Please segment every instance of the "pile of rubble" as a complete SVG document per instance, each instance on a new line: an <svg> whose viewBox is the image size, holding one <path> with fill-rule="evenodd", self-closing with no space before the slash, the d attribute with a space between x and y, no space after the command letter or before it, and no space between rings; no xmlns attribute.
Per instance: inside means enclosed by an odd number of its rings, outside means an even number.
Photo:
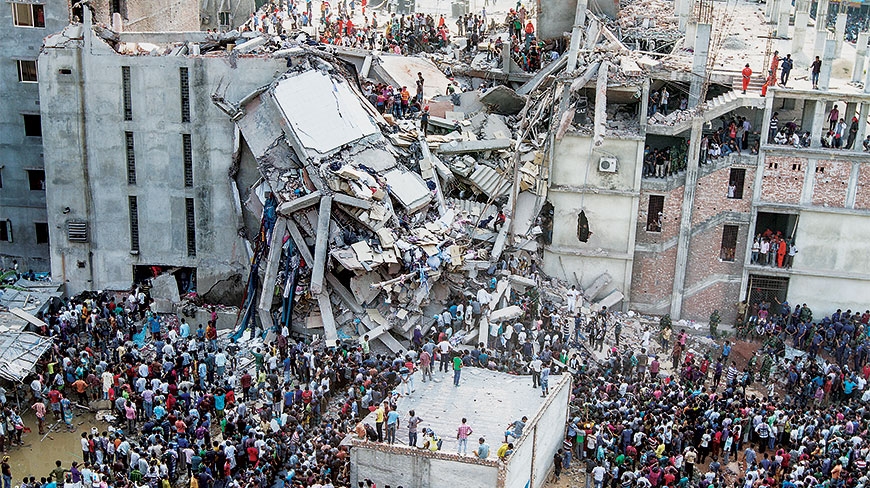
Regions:
<svg viewBox="0 0 870 488"><path fill-rule="evenodd" d="M692 120L696 116L697 111L693 109L687 110L675 110L666 115L661 112L657 112L652 116L648 118L648 124L659 125L673 126L680 123Z"/></svg>
<svg viewBox="0 0 870 488"><path fill-rule="evenodd" d="M417 327L425 334L448 303L461 303L483 288L492 298L490 320L509 320L525 312L509 302L512 290L521 296L534 288L552 303L565 305L568 285L537 274L539 218L547 196L551 145L568 131L591 132L599 145L604 138L638 134L638 109L646 72L658 64L657 60L630 52L602 21L591 14L582 45L550 63L521 86L496 85L479 79L456 77L456 65L436 65L427 57L406 57L309 44L306 37L220 37L223 46L237 40L233 53L286 58L288 70L271 84L237 101L225 99L218 88L211 100L233 120L256 162L261 180L249 188L239 188L231 174L230 182L244 204L239 210L260 218L261 230L251 241L252 266L238 325L230 337L239 338L247 329L285 324L298 334L325 339L328 345L367 334L376 348L395 351L403 350ZM418 111L405 118L379 112L370 101L378 86L414 86L418 72L424 73L424 103L429 109L428 130L422 133ZM584 291L584 304L591 309L615 305L624 298L619 291L602 293L610 279L605 274ZM607 88L625 92L628 84L636 103L606 104ZM486 320L481 328L457 339L468 343L485 333ZM493 63L477 63L485 73L499 69ZM587 84L595 86L595 100L586 100ZM577 56L576 68L569 72L567 57ZM447 95L449 85L463 89Z"/></svg>

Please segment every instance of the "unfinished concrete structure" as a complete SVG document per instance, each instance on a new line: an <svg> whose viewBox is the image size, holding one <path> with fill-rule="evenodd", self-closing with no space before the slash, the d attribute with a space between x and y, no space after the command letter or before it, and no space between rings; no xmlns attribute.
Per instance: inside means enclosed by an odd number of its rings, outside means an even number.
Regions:
<svg viewBox="0 0 870 488"><path fill-rule="evenodd" d="M32 269L37 272L49 271L49 232L45 207L46 195L42 143L37 57L44 37L63 28L70 20L70 7L66 1L46 2L5 2L0 9L0 42L4 47L0 57L0 91L3 95L3 102L0 106L0 266L11 267L13 259L17 261L22 272Z"/></svg>
<svg viewBox="0 0 870 488"><path fill-rule="evenodd" d="M430 428L444 440L440 451L418 449L424 442L421 434L417 448L408 447L407 428L400 424L396 444L390 445L351 438L351 485L370 477L390 486L413 486L423 488L458 486L478 488L518 488L542 486L551 470L553 454L561 447L571 391L571 376L567 374L550 377L550 394L543 400L531 387L529 377L520 377L477 368L464 368L462 374L461 387L455 388L450 380L422 384L413 395L401 397L396 408L404 414L410 410L427 413L419 428ZM528 417L521 439L512 439L515 451L503 462L498 461L495 452L501 444L506 427L523 416ZM468 443L468 456L457 455L457 442L454 434L464 416L474 431ZM478 437L484 437L491 449L489 459L481 460L470 454L478 446Z"/></svg>
<svg viewBox="0 0 870 488"><path fill-rule="evenodd" d="M237 28L247 21L256 9L255 0L151 0L147 1L117 0L91 0L89 4L93 10L94 22L103 23L109 26L119 23L126 30L137 32L189 32L199 30L225 32Z"/></svg>
<svg viewBox="0 0 870 488"><path fill-rule="evenodd" d="M439 302L467 292L453 283L515 257L535 259L540 250L544 274L579 286L588 305L628 308L680 318L705 319L714 307L726 314L752 290L767 289L783 300L790 290L802 299L825 273L841 273L843 286L864 290L863 264L846 245L829 250L828 265L809 256L820 238L808 228L816 214L835 214L850 226L863 219L860 155L794 163L794 167L847 174L843 161L850 161L843 200L814 195L832 190L821 176L806 177L799 190L793 175L785 201L767 191L783 147L767 148L767 123L773 111L790 112L813 134L810 151L817 146L826 111L838 100L844 112L865 114L864 92L837 78L844 70L832 68L837 46L825 39L820 91L809 91L802 80L792 80L794 97L771 86L767 99L760 97L757 74L746 96L737 89L741 64L767 66L774 48L785 54L802 35L806 43L794 59L809 59L818 37L806 35L804 3L797 4L792 39L781 39L788 4L767 10L739 1L733 11L708 3L655 1L627 3L613 20L578 5L575 9L569 50L536 74L517 73L511 59L477 60L462 74L504 81L508 85L439 98L449 81L424 59L414 60L426 74L431 131L423 144L416 124L374 112L356 78L403 84L413 81L402 58L334 46L321 54L298 44L255 35L153 34L96 30L96 37L70 30L47 45L45 57L59 73L47 110L68 115L85 128L96 120L69 104L62 86L80 79L61 65L75 64L78 36L90 43L80 64L113 73L110 83L123 87L86 95L99 82L85 79L84 100L111 104L103 118L123 132L110 155L75 156L72 145L54 139L55 162L94 160L93 171L126 183L126 193L108 189L100 211L91 203L101 199L65 180L49 178L63 196L52 206L62 214L51 227L65 232L51 239L59 262L54 271L76 289L125 286L138 268L156 265L191 271L207 262L216 277L229 271L239 291L248 259L254 258L244 323L289 323L292 313L305 313L300 332L325 335L332 341L367 330L388 349L399 350L418 324L427 331ZM195 225L174 224L154 250L132 246L132 222L157 228L162 222L143 223L140 213L129 212L152 194L172 196L159 200L175 218L198 219L201 206L215 212ZM808 252L797 256L793 269L757 269L751 261L752 238L761 228L775 226ZM146 81L166 101L153 119L169 120L182 145L138 141L137 133L157 134L151 119L141 128L137 107L123 95ZM761 143L758 151L707 159L700 142L733 116L745 117L751 124L750 144ZM294 84L323 98L334 97L359 115L341 140L325 129L349 119L316 120L310 113L328 113L335 108L289 101ZM159 162L180 160L181 178L132 183L131 166L142 146ZM507 270L497 277L495 317L507 320L506 291L523 292L536 282ZM645 147L672 151L662 178L644 177ZM864 80L866 46L844 46L838 64L854 59L847 80ZM290 290L298 277L317 307L294 312ZM120 233L98 214L122 203L130 217ZM673 93L668 114L652 113L649 95L666 87ZM816 300L856 308L859 303L836 290ZM111 251L112 266L93 273L90 258ZM83 223L89 240L102 233L105 245L73 240ZM500 208L508 215L504 227L489 225ZM487 334L485 322L463 341L470 343ZM219 279L197 275L200 293ZM765 21L778 26L775 35L759 37ZM142 51L142 43L153 43L146 57L117 55ZM182 122L185 103L199 115ZM169 67L179 78L150 74ZM779 217L776 207L806 218ZM233 76L241 65L250 75L242 80ZM118 165L116 152L123 150L127 168ZM138 171L167 172L163 164ZM189 97L181 95L185 68ZM234 211L233 223L215 218ZM208 169L196 170L198 160L209 160ZM331 85L336 91L322 94L318 87ZM309 134L327 133L325 142ZM302 261L304 274L293 276ZM867 132L859 123L858 140ZM75 194L78 202L61 204Z"/></svg>
<svg viewBox="0 0 870 488"><path fill-rule="evenodd" d="M250 255L243 234L239 195L232 180L228 177L241 150L233 126L209 100L210 90L226 78L234 81L222 87L226 93L241 96L272 80L285 66L283 60L239 58L228 64L224 58L185 56L130 56L120 54L95 34L87 19L85 26L72 26L48 38L40 58L39 75L51 83L40 83L41 110L51 116L43 119L53 277L64 282L67 294L92 289L128 289L138 273L148 276L151 265L183 271L188 288L205 295L220 281L219 289L239 295ZM231 75L235 70L245 70L244 78ZM205 33L190 33L203 39Z"/></svg>
<svg viewBox="0 0 870 488"><path fill-rule="evenodd" d="M610 98L614 92L633 90L624 82L603 84L579 78L587 89L586 97L572 97L561 113L563 126L557 134L547 200L554 210L552 242L544 247L544 270L592 292L591 302L627 297L621 306L644 312L705 321L714 308L724 313L725 320L733 320L737 302L746 298L750 303L788 299L793 303L806 303L826 314L837 308L864 309L870 263L855 251L870 216L862 203L865 154L860 143L867 133L868 98L863 89L867 34L861 33L857 47L829 39L828 29L817 23L818 36L806 36L807 5L798 2L795 27L789 26L790 5L786 2L769 3L767 12L739 3L733 12L702 2L675 2L672 6L680 25L658 24L659 28L687 31L668 56L640 60L646 81L632 82L644 94L633 102L641 120L638 127L623 119L596 145L591 114L578 121L576 112L602 100L596 93L605 87L609 123L620 102ZM745 62L763 73L775 49L807 64L816 54L824 60L817 92L804 80L790 80L790 91L770 87L767 98L759 97L763 76L753 76L748 94L741 94L739 72ZM700 142L721 127L722 122L740 115L751 122L750 147L760 143L759 149L711 159ZM753 236L778 231L798 248L792 268L757 265L752 258ZM829 128L829 112L836 103L847 124L856 115L854 144L833 154L821 148L821 137ZM603 32L610 39L611 63L636 44L668 37L661 33L633 38L625 34L647 20L636 13L618 18L622 38ZM810 148L773 144L768 121L779 111L780 130L787 121L796 120L799 132L810 132ZM665 178L642 177L643 146L670 151ZM670 113L650 115L648 96L666 86L671 92ZM581 29L581 46L606 28L587 22ZM588 241L579 238L576 218L581 209L588 220ZM598 61L583 54L575 75L587 71ZM655 2L636 2L650 12L671 6ZM686 110L674 110L678 98L685 98ZM776 26L772 37L764 32L766 22ZM827 14L827 3L819 6L820 18ZM623 229L625 219L632 221L633 231ZM600 166L603 157L619 164ZM626 158L627 154L639 148L636 158ZM679 164L675 164L675 149L679 147ZM840 79L834 82L833 71L839 71ZM574 120L565 131L566 117Z"/></svg>

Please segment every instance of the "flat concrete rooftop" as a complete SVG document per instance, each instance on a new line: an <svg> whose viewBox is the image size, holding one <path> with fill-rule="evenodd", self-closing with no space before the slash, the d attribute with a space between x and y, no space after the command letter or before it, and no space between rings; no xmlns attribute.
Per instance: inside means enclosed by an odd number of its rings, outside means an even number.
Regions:
<svg viewBox="0 0 870 488"><path fill-rule="evenodd" d="M400 416L400 427L397 434L397 445L408 445L407 419L409 410L415 410L416 415L422 419L418 432L425 428L432 428L443 440L442 451L449 453L457 451L456 431L464 416L474 431L469 441L469 455L478 443L477 439L483 435L491 448L490 458L495 460L495 452L502 443L507 425L515 420L525 416L532 419L544 403L540 388L533 389L531 376L519 376L482 369L469 367L463 368L459 387L453 386L453 372L443 373L433 372L434 380L422 384L419 372L414 375L416 390L409 396L400 398L397 405ZM562 375L551 375L549 383L551 390L561 379ZM364 420L374 425L373 413ZM422 446L423 438L419 435L418 446Z"/></svg>

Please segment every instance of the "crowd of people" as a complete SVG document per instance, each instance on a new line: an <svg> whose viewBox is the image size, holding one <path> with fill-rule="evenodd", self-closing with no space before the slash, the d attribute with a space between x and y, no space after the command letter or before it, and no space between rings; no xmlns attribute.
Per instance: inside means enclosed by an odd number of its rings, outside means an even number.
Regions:
<svg viewBox="0 0 870 488"><path fill-rule="evenodd" d="M126 296L89 294L65 301L61 310L44 317L55 344L32 379L25 403L37 414L40 434L48 431L51 417L81 439L82 460L59 460L52 473L11 473L7 463L3 471L27 488L66 485L169 487L181 483L194 487L265 486L334 487L349 485L348 449L340 443L348 434L374 442L396 443L399 421L408 427L408 447L441 450L443 434L422 427L428 412L399 414L396 401L435 374L449 374L459 387L463 367L488 368L531 376L530 386L547 395L549 375L564 365L574 376L570 417L562 448L553 454L558 473L579 462L589 485L636 488L796 486L863 486L870 449L864 440L870 417L865 405L870 398L867 331L870 313L839 312L816 322L806 304L792 309L787 302L738 307L738 334L765 342L745 367L739 369L728 341L707 352L693 348L684 329L674 334L669 318L663 317L657 330L648 326L627 341L623 336L623 317L604 310L591 314L581 313L579 290L570 289L561 304L542 302L532 291L507 298L525 313L515 321L488 324L489 336L475 346L462 346L463 333L487 320L494 282L470 297L448 304L427 335L416 328L408 351L385 355L372 353L367 336L328 349L292 339L288 330L279 330L270 343L230 344L218 338L214 316L204 327L154 314L145 293L137 290ZM497 449L474 435L473 426L457 419L457 449L459 454L506 460L526 423L522 418L511 423ZM107 401L112 411L107 428L78 432L73 415L94 399ZM27 430L18 411L0 390L5 407L0 432L4 449L20 443ZM780 358L784 341L807 353L789 361ZM517 272L535 273L533 264L516 259L503 264ZM762 381L761 393L752 387Z"/></svg>
<svg viewBox="0 0 870 488"><path fill-rule="evenodd" d="M755 236L751 249L751 264L757 264L763 266L771 266L781 268L791 268L793 264L794 258L799 251L794 239L788 239L783 235L781 231L774 232L769 229L762 233Z"/></svg>

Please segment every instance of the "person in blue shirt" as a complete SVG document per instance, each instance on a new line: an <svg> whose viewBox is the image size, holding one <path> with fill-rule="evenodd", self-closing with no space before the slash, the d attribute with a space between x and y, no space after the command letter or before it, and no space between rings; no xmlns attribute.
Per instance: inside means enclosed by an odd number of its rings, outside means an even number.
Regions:
<svg viewBox="0 0 870 488"><path fill-rule="evenodd" d="M479 444L476 450L473 451L473 454L479 459L487 459L490 451L490 447L485 443L485 439L481 436L479 439Z"/></svg>
<svg viewBox="0 0 870 488"><path fill-rule="evenodd" d="M392 410L387 413L387 417L386 421L387 425L387 434L386 438L388 444L394 444L396 441L396 433L399 426L399 415L396 410Z"/></svg>

